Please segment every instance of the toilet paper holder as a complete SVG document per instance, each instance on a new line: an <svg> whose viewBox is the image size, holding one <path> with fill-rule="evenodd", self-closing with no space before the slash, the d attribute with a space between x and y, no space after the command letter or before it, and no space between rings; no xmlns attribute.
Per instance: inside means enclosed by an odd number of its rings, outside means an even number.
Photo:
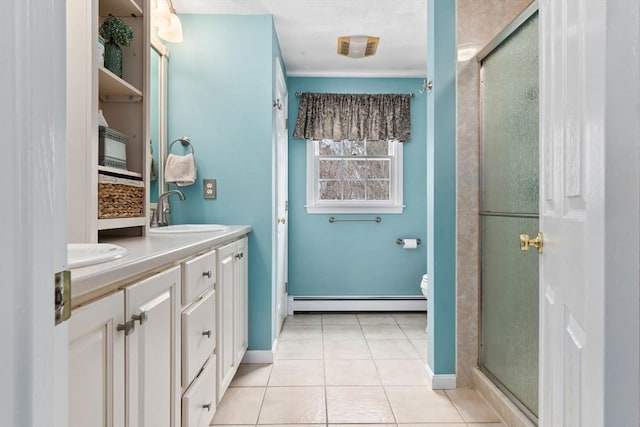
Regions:
<svg viewBox="0 0 640 427"><path fill-rule="evenodd" d="M400 238L399 238L397 239L396 239L395 243L399 245L404 245L404 239ZM415 238L417 245L421 244L421 239L417 238L416 240Z"/></svg>

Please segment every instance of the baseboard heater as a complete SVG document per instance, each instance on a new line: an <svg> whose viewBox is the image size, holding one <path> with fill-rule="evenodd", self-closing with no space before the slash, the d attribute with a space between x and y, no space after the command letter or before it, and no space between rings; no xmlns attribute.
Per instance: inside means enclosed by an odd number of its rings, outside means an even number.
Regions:
<svg viewBox="0 0 640 427"><path fill-rule="evenodd" d="M427 309L425 296L414 296L303 296L288 296L288 314L293 314L299 312L330 312L353 311L384 311L391 312L414 311L424 312Z"/></svg>

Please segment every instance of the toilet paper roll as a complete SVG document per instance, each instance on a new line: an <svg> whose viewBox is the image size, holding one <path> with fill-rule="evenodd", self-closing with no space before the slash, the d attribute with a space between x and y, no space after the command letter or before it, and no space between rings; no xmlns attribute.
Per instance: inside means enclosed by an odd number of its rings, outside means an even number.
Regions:
<svg viewBox="0 0 640 427"><path fill-rule="evenodd" d="M417 248L417 239L403 239L403 248L408 249L413 249Z"/></svg>

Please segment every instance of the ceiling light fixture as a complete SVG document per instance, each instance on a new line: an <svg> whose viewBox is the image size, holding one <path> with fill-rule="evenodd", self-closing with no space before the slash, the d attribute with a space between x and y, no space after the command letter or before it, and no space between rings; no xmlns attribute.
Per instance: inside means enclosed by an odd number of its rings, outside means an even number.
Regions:
<svg viewBox="0 0 640 427"><path fill-rule="evenodd" d="M361 58L375 55L378 45L379 37L360 35L353 35L351 36L344 36L338 37L337 52L338 54L352 58Z"/></svg>
<svg viewBox="0 0 640 427"><path fill-rule="evenodd" d="M165 27L170 25L170 11L168 3L164 0L157 0L152 8L151 13L151 23L153 27L159 27L157 28Z"/></svg>
<svg viewBox="0 0 640 427"><path fill-rule="evenodd" d="M168 42L179 43L183 41L183 34L182 25L180 20L177 15L172 3L172 0L158 0L158 9L162 8L159 6L163 3L168 7L169 11L169 25L158 25L158 36Z"/></svg>

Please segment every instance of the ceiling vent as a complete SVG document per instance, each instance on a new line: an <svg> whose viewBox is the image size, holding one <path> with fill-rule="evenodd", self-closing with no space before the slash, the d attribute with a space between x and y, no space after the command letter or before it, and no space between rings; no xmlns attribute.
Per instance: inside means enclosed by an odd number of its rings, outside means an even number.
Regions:
<svg viewBox="0 0 640 427"><path fill-rule="evenodd" d="M379 37L357 35L352 36L343 36L338 38L337 51L338 54L352 58L361 58L375 55L378 45Z"/></svg>

